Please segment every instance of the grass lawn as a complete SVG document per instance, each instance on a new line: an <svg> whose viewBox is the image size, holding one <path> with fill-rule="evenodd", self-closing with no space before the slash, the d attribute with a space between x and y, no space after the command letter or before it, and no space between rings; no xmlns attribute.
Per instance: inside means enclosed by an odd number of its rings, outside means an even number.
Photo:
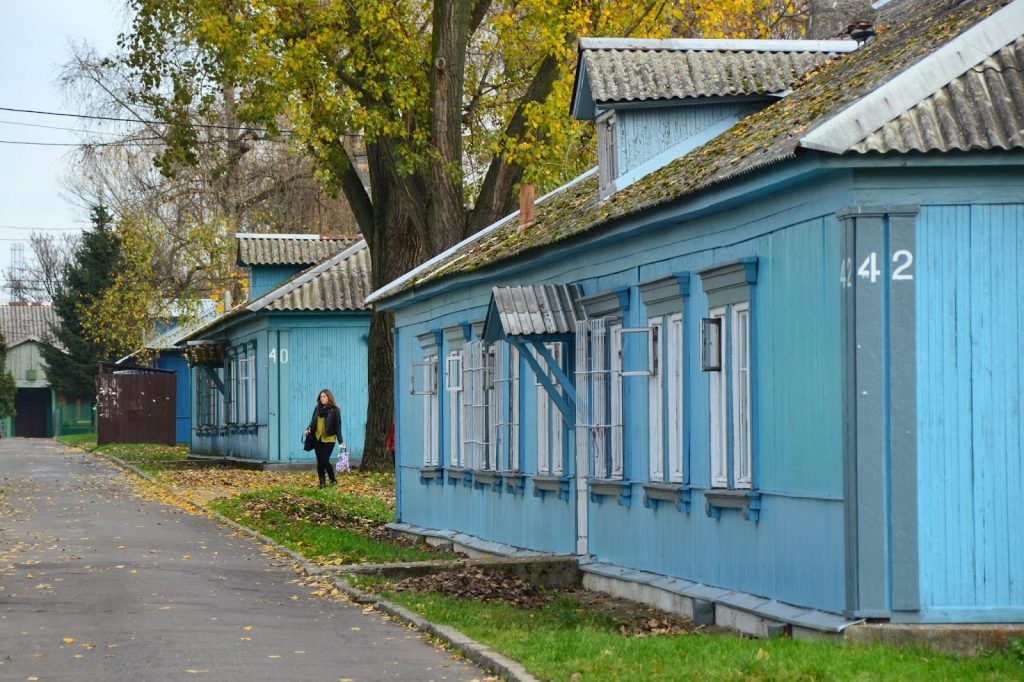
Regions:
<svg viewBox="0 0 1024 682"><path fill-rule="evenodd" d="M97 438L95 433L88 433L84 434L77 434L61 436L56 439L63 444L74 447L80 447L87 450L91 450L95 448Z"/></svg>
<svg viewBox="0 0 1024 682"><path fill-rule="evenodd" d="M585 608L572 596L557 598L545 607L525 611L508 605L483 603L431 593L390 592L380 580L360 579L362 586L383 590L384 595L435 622L448 625L522 663L538 678L557 681L622 680L666 681L673 680L755 680L759 681L864 680L1024 680L1024 645L1003 653L963 658L918 649L877 646L845 645L833 642L783 639L759 640L724 634L691 634L637 637L622 636L614 618Z"/></svg>
<svg viewBox="0 0 1024 682"><path fill-rule="evenodd" d="M339 486L320 490L305 488L270 489L212 501L209 506L240 523L253 528L311 559L324 564L383 563L434 560L455 556L392 541L380 530L380 526L394 519L394 509L378 499L348 492Z"/></svg>

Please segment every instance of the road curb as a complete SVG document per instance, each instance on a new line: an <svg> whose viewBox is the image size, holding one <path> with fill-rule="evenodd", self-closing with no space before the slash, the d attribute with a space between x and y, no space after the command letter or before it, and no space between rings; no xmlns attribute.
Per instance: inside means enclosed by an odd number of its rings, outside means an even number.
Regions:
<svg viewBox="0 0 1024 682"><path fill-rule="evenodd" d="M401 606L359 589L337 575L335 569L317 564L253 529L238 523L216 511L185 498L172 487L137 467L115 456L86 449L62 444L66 447L81 450L89 454L103 459L126 471L130 472L161 488L185 506L255 539L292 559L306 576L328 577L337 588L355 603L367 606L430 636L438 640L457 653L511 682L541 682L519 663L499 653L453 628L434 623Z"/></svg>

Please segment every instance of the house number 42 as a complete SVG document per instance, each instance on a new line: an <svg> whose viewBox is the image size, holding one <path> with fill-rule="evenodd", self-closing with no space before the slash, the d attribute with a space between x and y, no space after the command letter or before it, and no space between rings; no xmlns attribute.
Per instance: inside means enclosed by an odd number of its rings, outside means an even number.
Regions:
<svg viewBox="0 0 1024 682"><path fill-rule="evenodd" d="M892 260L894 266L891 276L892 281L913 280L914 276L910 270L913 263L913 253L908 250L898 250L893 253ZM857 268L856 276L871 283L876 283L882 274L878 266L878 256L877 252L871 252ZM853 258L847 258L841 263L840 282L842 288L849 288L854 286L853 267Z"/></svg>

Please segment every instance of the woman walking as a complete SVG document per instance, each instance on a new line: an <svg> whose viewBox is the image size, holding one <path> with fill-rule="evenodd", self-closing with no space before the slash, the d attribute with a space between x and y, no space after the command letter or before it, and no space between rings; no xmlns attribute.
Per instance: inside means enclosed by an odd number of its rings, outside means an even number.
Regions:
<svg viewBox="0 0 1024 682"><path fill-rule="evenodd" d="M340 410L331 391L325 388L320 392L308 427L304 434L313 434L316 440L315 451L317 463L317 472L320 488L325 487L325 477L329 477L330 484L336 484L336 477L330 462L331 455L337 442L343 443L341 424Z"/></svg>

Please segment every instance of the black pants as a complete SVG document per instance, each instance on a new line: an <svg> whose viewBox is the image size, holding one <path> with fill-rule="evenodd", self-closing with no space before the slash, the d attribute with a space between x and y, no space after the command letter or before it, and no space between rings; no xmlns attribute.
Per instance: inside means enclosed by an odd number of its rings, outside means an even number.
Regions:
<svg viewBox="0 0 1024 682"><path fill-rule="evenodd" d="M330 458L334 450L336 442L323 442L317 441L315 449L317 464L317 475L321 486L325 485L325 474L332 482L336 481L334 470L330 462Z"/></svg>

